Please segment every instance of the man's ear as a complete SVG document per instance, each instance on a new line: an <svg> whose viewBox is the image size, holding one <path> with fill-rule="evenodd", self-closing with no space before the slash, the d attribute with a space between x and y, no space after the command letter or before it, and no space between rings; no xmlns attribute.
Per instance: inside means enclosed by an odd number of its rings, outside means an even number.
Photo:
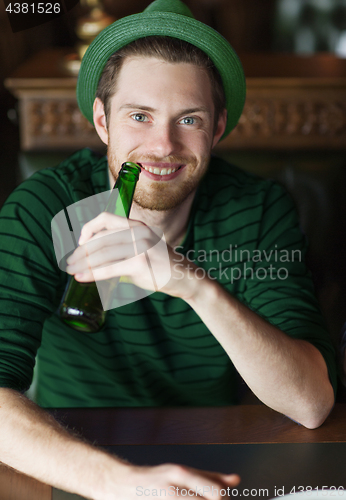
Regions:
<svg viewBox="0 0 346 500"><path fill-rule="evenodd" d="M219 116L218 124L217 125L213 140L212 147L213 148L214 148L224 133L226 127L227 121L227 110L223 109Z"/></svg>
<svg viewBox="0 0 346 500"><path fill-rule="evenodd" d="M104 106L102 102L99 98L95 98L93 106L93 119L95 128L102 142L108 145L108 133L105 114L104 111Z"/></svg>

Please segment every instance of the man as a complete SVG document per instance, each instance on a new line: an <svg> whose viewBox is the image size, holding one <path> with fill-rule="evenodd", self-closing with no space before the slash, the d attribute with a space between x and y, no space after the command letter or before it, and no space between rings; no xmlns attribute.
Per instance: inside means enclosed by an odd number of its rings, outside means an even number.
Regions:
<svg viewBox="0 0 346 500"><path fill-rule="evenodd" d="M290 200L279 186L246 174L220 160L210 158L211 148L237 124L245 98L244 78L239 61L228 43L214 31L193 19L187 8L177 0L157 0L143 13L119 21L102 32L89 49L82 64L77 91L80 109L93 122L100 137L108 146L108 162L89 151L78 152L60 166L32 177L12 195L2 213L3 240L3 321L0 400L1 460L13 467L63 489L98 499L135 497L135 485L167 488L170 484L193 489L208 482L216 487L235 486L240 478L167 465L151 468L132 467L72 437L43 411L20 394L30 384L36 351L40 345L38 402L43 406L108 406L219 405L236 403L235 384L237 370L262 402L310 428L319 427L333 407L335 368L332 349L321 321L308 274L301 259L291 259L288 251L304 252L304 244ZM54 314L66 283L66 273L59 271L49 231L53 215L79 200L106 190L116 179L122 161L138 161L142 168L130 217L136 245L149 251L158 238L151 227L157 227L165 233L172 277L160 291L139 302L109 312L105 328L93 337L66 328ZM146 260L140 256L132 267L125 262L130 251L123 237L124 220L112 214L102 214L84 226L78 248L68 260L67 271L82 282L125 274L138 288L154 287L146 278ZM150 257L164 273L166 264L161 252L154 249ZM116 234L118 246L106 246L101 236ZM285 273L276 267L279 260L285 263Z"/></svg>

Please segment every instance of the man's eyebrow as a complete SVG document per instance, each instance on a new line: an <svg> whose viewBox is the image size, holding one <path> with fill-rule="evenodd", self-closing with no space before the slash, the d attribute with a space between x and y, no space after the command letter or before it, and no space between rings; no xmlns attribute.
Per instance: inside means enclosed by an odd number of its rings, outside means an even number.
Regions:
<svg viewBox="0 0 346 500"><path fill-rule="evenodd" d="M119 107L119 110L124 109L136 109L151 112L155 112L156 110L157 109L151 107L140 104L132 103L127 103L129 104L124 104ZM197 106L179 111L178 115L190 114L198 112L204 112L210 114L210 109L209 111L207 107L201 106Z"/></svg>
<svg viewBox="0 0 346 500"><path fill-rule="evenodd" d="M119 107L119 110L124 109L138 109L151 112L155 111L155 108L139 104L133 103L127 103L129 104L124 104Z"/></svg>
<svg viewBox="0 0 346 500"><path fill-rule="evenodd" d="M207 108L203 106L199 106L201 107L194 107L183 110L178 114L191 114L197 112L204 112L210 114L210 110Z"/></svg>

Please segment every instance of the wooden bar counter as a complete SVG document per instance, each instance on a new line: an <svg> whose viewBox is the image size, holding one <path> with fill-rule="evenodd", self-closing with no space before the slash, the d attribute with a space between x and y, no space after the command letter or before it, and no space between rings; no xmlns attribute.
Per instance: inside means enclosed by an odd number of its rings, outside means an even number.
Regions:
<svg viewBox="0 0 346 500"><path fill-rule="evenodd" d="M280 414L262 405L249 405L230 407L206 408L144 408L122 409L59 409L52 412L58 420L97 445L111 447L121 445L162 445L169 445L168 448L177 445L208 445L211 449L214 445L229 444L240 447L253 444L261 446L268 444L276 444L288 446L293 443L340 443L336 446L342 447L342 455L346 458L346 404L337 404L321 428L309 430L297 424ZM3 466L0 469L0 500L52 500L52 488Z"/></svg>

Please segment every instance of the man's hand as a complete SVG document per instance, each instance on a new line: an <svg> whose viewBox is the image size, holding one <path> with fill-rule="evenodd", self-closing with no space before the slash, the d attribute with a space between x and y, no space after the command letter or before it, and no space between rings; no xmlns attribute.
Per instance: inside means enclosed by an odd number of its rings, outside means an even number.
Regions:
<svg viewBox="0 0 346 500"><path fill-rule="evenodd" d="M159 291L167 294L185 299L192 293L192 281L188 276L189 269L197 267L182 255L175 253L172 247L166 244L163 233L157 228L151 228L142 222L125 219L116 215L104 212L84 226L79 241L79 246L67 261L68 265L67 272L74 275L77 280L83 282L100 281L116 277L126 276L136 285L146 290Z"/></svg>
<svg viewBox="0 0 346 500"><path fill-rule="evenodd" d="M240 480L239 476L235 474L228 475L212 472L203 471L188 467L174 464L165 464L161 465L148 467L130 465L127 472L121 475L121 480L114 478L114 492L106 496L99 496L100 500L114 500L120 498L128 500L138 500L139 496L153 497L151 496L166 497L170 493L171 496L180 496L199 497L214 500L221 500L222 497L221 490L229 490L235 487L239 484ZM186 490L183 495L180 494L182 490Z"/></svg>

